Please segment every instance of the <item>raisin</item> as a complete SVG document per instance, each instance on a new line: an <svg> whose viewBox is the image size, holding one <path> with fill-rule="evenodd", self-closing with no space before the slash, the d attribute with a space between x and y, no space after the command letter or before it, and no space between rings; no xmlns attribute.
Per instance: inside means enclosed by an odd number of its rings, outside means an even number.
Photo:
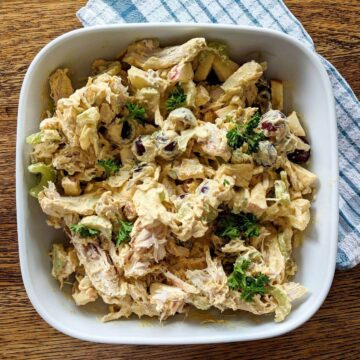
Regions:
<svg viewBox="0 0 360 360"><path fill-rule="evenodd" d="M174 150L176 146L176 142L174 141L172 142L171 142L164 147L165 152L166 151L169 151L170 152Z"/></svg>
<svg viewBox="0 0 360 360"><path fill-rule="evenodd" d="M209 189L207 186L203 186L200 190L201 193L207 193Z"/></svg>
<svg viewBox="0 0 360 360"><path fill-rule="evenodd" d="M288 159L294 163L300 164L305 163L307 162L310 157L310 150L306 151L307 150L295 150L294 152L290 153L287 155Z"/></svg>
<svg viewBox="0 0 360 360"><path fill-rule="evenodd" d="M136 151L139 156L142 156L145 152L145 148L143 144L142 145L142 141L141 138L140 138L135 141L135 145Z"/></svg>
<svg viewBox="0 0 360 360"><path fill-rule="evenodd" d="M128 139L130 138L132 129L130 123L129 125L128 121L125 121L123 124L123 126L121 132L121 137L124 139Z"/></svg>
<svg viewBox="0 0 360 360"><path fill-rule="evenodd" d="M295 151L287 155L288 159L293 162L299 164L306 163L310 157L311 153L311 150L295 150ZM299 136L300 139L305 143L309 145L309 143L308 139L304 136Z"/></svg>
<svg viewBox="0 0 360 360"><path fill-rule="evenodd" d="M102 126L101 126L98 131L100 134L104 135L105 134L107 130L106 127Z"/></svg>

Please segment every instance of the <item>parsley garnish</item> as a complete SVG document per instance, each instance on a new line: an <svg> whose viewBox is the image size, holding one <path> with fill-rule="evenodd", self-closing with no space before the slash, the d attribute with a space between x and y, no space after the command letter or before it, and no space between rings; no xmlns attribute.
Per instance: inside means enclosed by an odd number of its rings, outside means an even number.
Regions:
<svg viewBox="0 0 360 360"><path fill-rule="evenodd" d="M98 164L105 170L106 176L107 177L113 175L119 170L120 166L118 162L115 160L109 159L107 160L98 160Z"/></svg>
<svg viewBox="0 0 360 360"><path fill-rule="evenodd" d="M166 109L170 111L185 105L186 103L186 95L183 89L178 83L175 88L169 95L169 97L166 102Z"/></svg>
<svg viewBox="0 0 360 360"><path fill-rule="evenodd" d="M98 235L99 233L99 231L95 229L90 228L82 224L75 224L70 226L70 230L74 232L79 234L82 237L94 237Z"/></svg>
<svg viewBox="0 0 360 360"><path fill-rule="evenodd" d="M251 302L254 295L258 294L262 295L266 293L266 286L269 282L269 277L262 273L259 273L254 276L250 276L246 275L246 271L249 267L251 262L248 260L244 260L240 263L234 265L233 272L229 275L228 280L228 286L233 290L241 290L241 298L247 302Z"/></svg>
<svg viewBox="0 0 360 360"><path fill-rule="evenodd" d="M120 226L116 241L116 246L117 246L123 243L129 242L130 238L130 234L132 230L133 226L133 223L121 220L120 221Z"/></svg>
<svg viewBox="0 0 360 360"><path fill-rule="evenodd" d="M129 112L129 114L126 118L126 120L131 119L137 120L140 124L144 125L147 117L145 110L145 108L139 105L132 103L128 103L125 105Z"/></svg>
<svg viewBox="0 0 360 360"><path fill-rule="evenodd" d="M242 236L248 239L252 237L260 236L260 227L257 220L256 216L252 214L248 213L232 214L234 213L223 213L218 216L216 227L215 230L215 234L219 236L230 240L236 238L238 238Z"/></svg>
<svg viewBox="0 0 360 360"><path fill-rule="evenodd" d="M257 111L251 118L248 123L244 124L238 124L232 129L227 132L227 139L228 145L234 149L240 148L244 143L247 143L248 147L247 153L250 154L258 151L259 146L259 142L265 138L263 132L256 132L254 131L257 127L260 121L260 115Z"/></svg>

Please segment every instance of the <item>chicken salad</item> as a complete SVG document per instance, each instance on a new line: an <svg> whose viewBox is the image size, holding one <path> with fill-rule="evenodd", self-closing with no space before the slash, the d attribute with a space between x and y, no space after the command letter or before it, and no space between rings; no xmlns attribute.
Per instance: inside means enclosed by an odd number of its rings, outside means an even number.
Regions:
<svg viewBox="0 0 360 360"><path fill-rule="evenodd" d="M291 302L307 293L303 286L293 281L297 268L292 251L301 244L303 233L311 220L310 209L315 190L316 176L303 166L309 160L311 149L299 115L294 111L286 116L284 112L282 81L265 77L267 64L253 60L240 65L229 58L229 50L225 44L194 38L180 45L161 48L157 39L145 39L131 44L114 60L96 60L92 66L92 73L83 87L74 90L68 69L57 69L49 78L50 94L55 106L40 123L40 131L27 137L27 142L33 146L29 171L39 176L39 183L29 191L31 195L37 198L50 226L64 230L67 239L51 248L52 275L61 284L72 281L72 296L78 307L100 299L110 308L102 320L109 321L134 315L155 317L164 320L179 313L186 313L190 305L202 311L214 308L220 310L245 311L258 315L275 314L275 321L282 321L291 312Z"/></svg>

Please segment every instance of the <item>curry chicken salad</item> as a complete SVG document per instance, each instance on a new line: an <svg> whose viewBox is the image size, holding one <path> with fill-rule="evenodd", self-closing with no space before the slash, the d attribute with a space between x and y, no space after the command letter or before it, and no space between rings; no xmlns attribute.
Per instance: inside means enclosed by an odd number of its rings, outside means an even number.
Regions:
<svg viewBox="0 0 360 360"><path fill-rule="evenodd" d="M102 321L126 318L131 315L157 317L164 320L178 313L186 313L190 306L203 310L211 309L244 311L259 315L274 313L275 321L282 321L290 313L292 301L304 295L307 289L291 280L298 269L291 252L302 242L302 235L310 220L310 208L314 193L316 176L302 166L310 157L310 146L298 115L294 112L284 115L283 110L283 86L281 81L265 78L266 64L252 61L240 65L231 60L225 44L194 38L181 45L162 48L155 38L135 42L122 51L114 61L96 60L85 86L74 90L68 69L58 69L49 77L50 93L54 107L40 123L40 131L27 137L27 142L33 146L29 171L39 176L39 182L29 193L37 198L50 226L65 231L64 243L54 243L51 250L52 274L61 284L72 283L72 298L79 307L102 298L109 308Z"/></svg>

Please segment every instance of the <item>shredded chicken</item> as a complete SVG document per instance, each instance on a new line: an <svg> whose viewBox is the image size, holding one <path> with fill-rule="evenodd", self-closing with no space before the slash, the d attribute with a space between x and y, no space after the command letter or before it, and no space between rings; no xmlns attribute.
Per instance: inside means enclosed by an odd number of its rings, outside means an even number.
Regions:
<svg viewBox="0 0 360 360"><path fill-rule="evenodd" d="M74 91L71 81L68 75L68 69L58 69L50 76L49 80L50 90L50 94L55 103L57 103L59 99L66 98L68 98Z"/></svg>

